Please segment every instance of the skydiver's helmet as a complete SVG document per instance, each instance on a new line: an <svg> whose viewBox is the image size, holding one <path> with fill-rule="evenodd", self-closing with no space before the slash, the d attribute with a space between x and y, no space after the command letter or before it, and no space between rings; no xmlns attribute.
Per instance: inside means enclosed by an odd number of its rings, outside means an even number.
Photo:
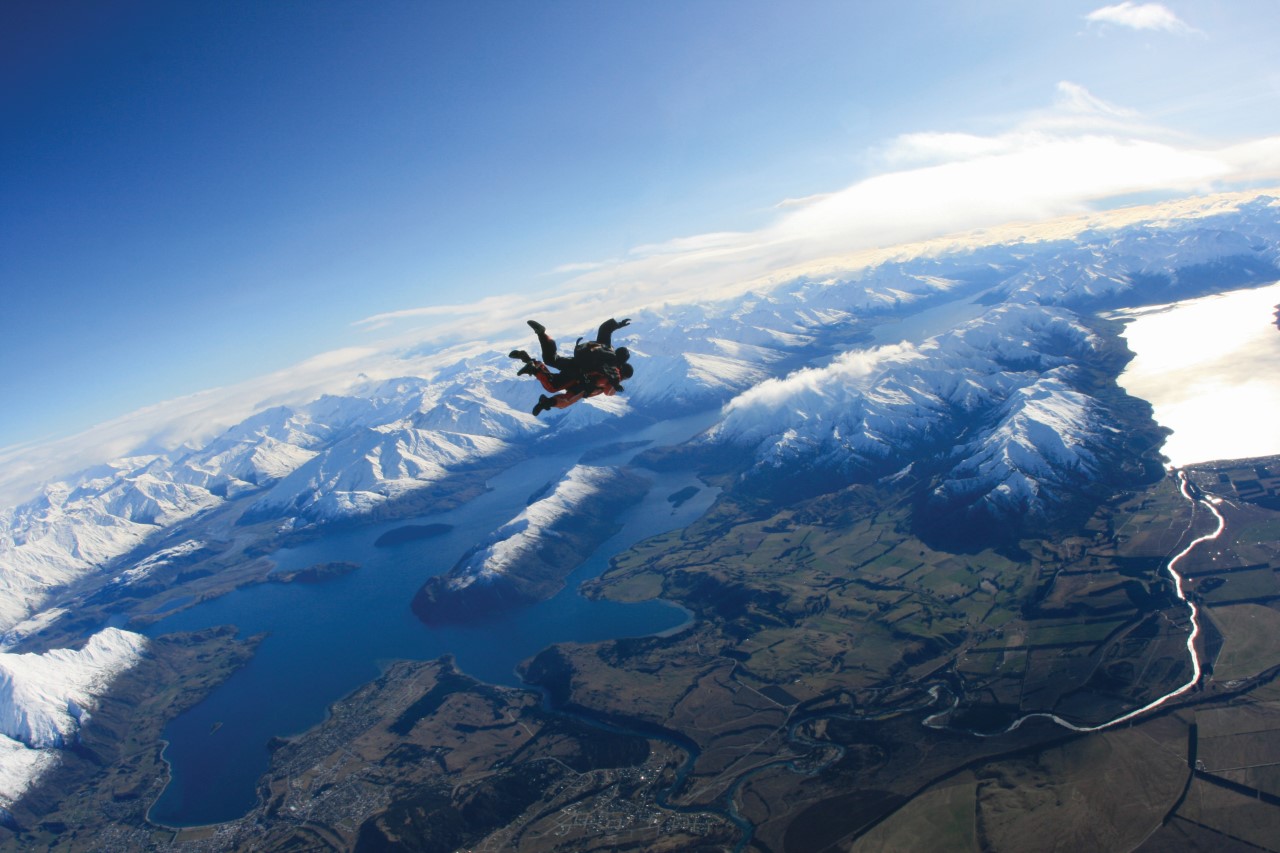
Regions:
<svg viewBox="0 0 1280 853"><path fill-rule="evenodd" d="M624 347L619 347L614 351L616 359L619 364L624 364L629 360L630 352L627 347L623 346Z"/></svg>
<svg viewBox="0 0 1280 853"><path fill-rule="evenodd" d="M624 379L630 379L634 373L633 367L628 363L624 362L618 366L619 375Z"/></svg>

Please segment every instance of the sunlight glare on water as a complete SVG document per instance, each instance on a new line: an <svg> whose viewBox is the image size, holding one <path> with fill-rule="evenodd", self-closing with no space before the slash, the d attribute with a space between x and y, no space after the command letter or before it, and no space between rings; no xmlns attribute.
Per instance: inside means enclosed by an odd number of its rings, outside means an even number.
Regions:
<svg viewBox="0 0 1280 853"><path fill-rule="evenodd" d="M1229 292L1159 307L1116 313L1128 321L1124 335L1135 356L1119 381L1128 393L1151 402L1157 422L1173 431L1162 450L1175 466L1222 459L1237 459L1280 454L1280 330L1276 325L1276 313L1280 300L1280 282L1263 288Z"/></svg>

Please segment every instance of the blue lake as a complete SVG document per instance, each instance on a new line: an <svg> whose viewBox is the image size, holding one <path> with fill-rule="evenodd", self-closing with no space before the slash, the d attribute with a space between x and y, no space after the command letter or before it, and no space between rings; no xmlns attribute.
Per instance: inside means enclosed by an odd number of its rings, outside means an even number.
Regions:
<svg viewBox="0 0 1280 853"><path fill-rule="evenodd" d="M164 618L148 631L151 636L229 624L239 627L242 636L268 633L252 660L202 702L167 726L165 757L172 767L172 780L149 814L152 820L175 827L235 820L256 804L256 781L269 768L268 740L298 734L322 722L329 705L377 676L387 662L398 659L431 659L451 653L462 671L490 683L519 685L515 666L555 642L583 642L659 633L687 622L685 611L661 601L632 604L585 600L576 592L579 583L606 570L609 558L646 537L687 525L706 511L716 494L687 473L642 473L654 483L645 499L620 520L625 526L575 571L560 594L543 603L466 626L430 628L413 616L408 603L427 577L447 572L472 544L519 513L533 494L561 477L592 444L584 443L573 451L525 462L490 480L490 492L452 511L332 534L272 556L281 570L300 569L320 562L351 561L362 568L322 583L265 584L243 589ZM650 427L609 441L651 440L659 447L692 437L713 421L707 414ZM405 525L433 522L454 525L446 535L377 549L372 544L381 534ZM667 497L689 486L702 487L694 497L675 509ZM590 463L621 464L637 451Z"/></svg>

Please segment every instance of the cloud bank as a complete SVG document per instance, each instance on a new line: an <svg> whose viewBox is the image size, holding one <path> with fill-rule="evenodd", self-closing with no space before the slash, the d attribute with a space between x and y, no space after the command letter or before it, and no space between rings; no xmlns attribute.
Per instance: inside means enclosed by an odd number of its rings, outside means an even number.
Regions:
<svg viewBox="0 0 1280 853"><path fill-rule="evenodd" d="M1034 221L1106 208L1108 201L1149 191L1177 194L1205 193L1237 186L1242 182L1280 179L1280 144L1273 138L1222 148L1199 146L1146 121L1132 111L1107 102L1075 83L1061 82L1052 106L1028 115L1004 131L991 134L929 131L899 136L877 152L881 170L840 190L780 202L774 222L756 231L710 233L636 248L623 260L570 277L564 287L580 292L608 289L619 299L673 300L758 287L804 271L805 265L878 247L911 243L1017 221Z"/></svg>

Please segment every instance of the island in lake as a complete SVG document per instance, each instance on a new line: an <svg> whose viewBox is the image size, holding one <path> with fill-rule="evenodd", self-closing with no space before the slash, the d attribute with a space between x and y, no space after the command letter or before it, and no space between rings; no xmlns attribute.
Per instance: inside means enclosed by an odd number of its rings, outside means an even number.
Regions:
<svg viewBox="0 0 1280 853"><path fill-rule="evenodd" d="M672 504L673 509L681 507L684 503L699 493L700 489L696 486L689 486L668 496L668 502Z"/></svg>
<svg viewBox="0 0 1280 853"><path fill-rule="evenodd" d="M448 533L453 529L452 525L440 523L431 523L419 525L408 525L396 528L381 535L374 541L374 546L379 548L395 546L415 541L437 537Z"/></svg>
<svg viewBox="0 0 1280 853"><path fill-rule="evenodd" d="M274 572L268 576L269 580L279 583L318 583L348 574L360 568L359 564L341 561L314 564L299 570L280 571Z"/></svg>

